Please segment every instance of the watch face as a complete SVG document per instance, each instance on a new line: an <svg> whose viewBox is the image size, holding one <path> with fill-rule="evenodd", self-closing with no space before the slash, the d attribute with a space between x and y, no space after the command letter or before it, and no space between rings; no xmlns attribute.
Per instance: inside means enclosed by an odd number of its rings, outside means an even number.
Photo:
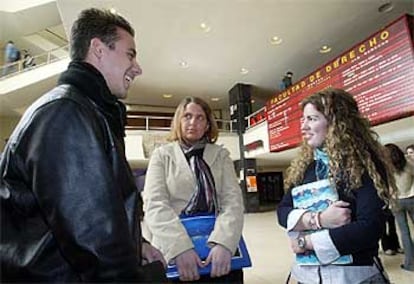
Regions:
<svg viewBox="0 0 414 284"><path fill-rule="evenodd" d="M297 239L298 245L298 247L302 249L305 249L306 245L306 241L304 237L300 237Z"/></svg>

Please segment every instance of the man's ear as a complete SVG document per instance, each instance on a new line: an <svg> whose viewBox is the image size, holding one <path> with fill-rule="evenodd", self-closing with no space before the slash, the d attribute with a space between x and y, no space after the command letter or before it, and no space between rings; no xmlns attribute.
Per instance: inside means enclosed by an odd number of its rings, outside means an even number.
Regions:
<svg viewBox="0 0 414 284"><path fill-rule="evenodd" d="M100 59L102 57L104 44L103 43L99 38L93 38L90 43L90 47L89 47L91 54L93 54L96 58Z"/></svg>

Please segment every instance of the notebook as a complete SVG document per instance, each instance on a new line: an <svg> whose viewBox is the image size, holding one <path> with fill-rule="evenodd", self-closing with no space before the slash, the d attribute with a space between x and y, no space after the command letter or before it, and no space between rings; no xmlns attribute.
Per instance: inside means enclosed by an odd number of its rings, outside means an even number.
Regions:
<svg viewBox="0 0 414 284"><path fill-rule="evenodd" d="M181 221L186 229L188 234L191 238L194 245L195 250L202 260L206 259L210 251L210 247L208 245L208 238L214 227L216 217L213 215L205 215L199 216L181 218ZM235 270L251 266L251 260L243 237L242 236L235 254L231 260L231 270ZM167 278L171 279L175 279L179 277L178 271L176 265L168 265L167 272ZM199 274L202 275L209 274L211 270L211 263L208 266L199 268Z"/></svg>
<svg viewBox="0 0 414 284"><path fill-rule="evenodd" d="M306 209L310 211L319 212L324 211L330 204L339 199L337 191L333 188L331 186L328 179L321 180L301 185L293 188L291 193L294 207L298 209ZM319 265L321 264L313 251L309 251L304 254L296 254L296 262L300 265ZM347 264L352 263L352 255L343 255L336 260L331 264ZM315 232L315 230L305 231L305 234ZM326 230L325 228L320 230Z"/></svg>

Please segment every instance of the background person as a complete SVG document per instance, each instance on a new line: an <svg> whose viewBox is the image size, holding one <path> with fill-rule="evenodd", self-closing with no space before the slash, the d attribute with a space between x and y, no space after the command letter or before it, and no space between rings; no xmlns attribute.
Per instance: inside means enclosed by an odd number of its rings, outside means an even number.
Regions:
<svg viewBox="0 0 414 284"><path fill-rule="evenodd" d="M414 166L414 144L413 144L406 146L406 154L407 160L410 164Z"/></svg>
<svg viewBox="0 0 414 284"><path fill-rule="evenodd" d="M338 89L325 89L306 98L301 102L303 117L301 129L304 141L300 150L300 154L292 163L287 172L285 186L288 191L284 196L277 210L280 225L286 228L290 237L292 250L296 254L307 254L314 252L319 261L318 265L299 265L296 261L291 271L294 278L301 283L386 283L385 274L380 273L380 265L375 265L378 253L378 243L384 227L384 200L388 200L392 194L388 190L394 183L383 157L383 149L370 129L368 120L362 117L355 101L349 93ZM295 208L292 197L292 190L298 186L319 182L328 182L328 189L337 191L339 200L330 204L325 210L320 212ZM348 265L337 265L333 264L339 257L346 258ZM313 188L311 195L307 195L311 202L314 194Z"/></svg>
<svg viewBox="0 0 414 284"><path fill-rule="evenodd" d="M385 225L383 234L381 237L381 245L382 249L386 255L395 255L398 253L403 253L403 252L400 246L398 236L396 230L396 224L394 215L391 209L387 208L385 210L384 208L385 220Z"/></svg>
<svg viewBox="0 0 414 284"><path fill-rule="evenodd" d="M20 52L15 45L13 41L9 40L5 47L5 53L4 57L5 59L5 63L3 69L3 76L4 76L11 73L16 71L16 66L18 65L13 65L13 63L19 61L20 59Z"/></svg>
<svg viewBox="0 0 414 284"><path fill-rule="evenodd" d="M243 222L243 207L242 194L236 176L233 163L227 150L215 144L218 136L218 130L211 109L206 102L199 98L193 97L187 97L178 106L175 113L170 134L170 143L155 149L149 162L144 189L144 197L145 221L152 235L152 243L160 249L169 263L174 262L177 266L181 281L191 281L198 280L208 282L244 283L242 270L230 271L230 262L241 237ZM216 214L217 218L214 229L210 235L208 242L212 247L204 264L195 251L192 242L180 220L180 216L192 216L198 214ZM200 277L198 268L212 263L211 274Z"/></svg>
<svg viewBox="0 0 414 284"><path fill-rule="evenodd" d="M123 17L104 10L88 9L81 12L71 29L71 63L59 79L58 86L37 100L25 113L7 143L0 165L1 238L0 242L1 282L149 282L155 276L162 280L164 271L161 261L147 267L162 270L150 276L141 264L158 260L163 261L161 253L142 239L140 230L141 200L125 155L124 139L125 107L118 99L125 98L134 78L143 72L137 62L133 28Z"/></svg>
<svg viewBox="0 0 414 284"><path fill-rule="evenodd" d="M385 145L386 149L387 149L394 169L394 175L397 187L398 205L393 209L400 233L405 256L403 265L402 263L400 268L407 270L414 271L414 245L408 222L409 217L414 226L414 167L410 164L407 161L402 150L395 144L390 143Z"/></svg>
<svg viewBox="0 0 414 284"><path fill-rule="evenodd" d="M281 81L279 85L279 90L281 91L285 90L291 86L292 85L292 81L293 73L290 71L288 71L284 76Z"/></svg>
<svg viewBox="0 0 414 284"><path fill-rule="evenodd" d="M34 61L34 57L32 56L28 50L24 50L23 67L23 69L26 69L32 67L36 65Z"/></svg>

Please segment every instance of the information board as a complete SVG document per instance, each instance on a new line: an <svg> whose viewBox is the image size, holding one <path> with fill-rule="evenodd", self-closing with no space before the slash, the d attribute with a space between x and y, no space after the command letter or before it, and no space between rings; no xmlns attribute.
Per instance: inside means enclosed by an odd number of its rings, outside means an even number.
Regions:
<svg viewBox="0 0 414 284"><path fill-rule="evenodd" d="M302 142L300 124L302 113L299 104L302 99L316 92L328 87L332 87L344 89L353 94L363 115L368 118L372 126L414 114L414 63L413 40L409 32L413 29L408 26L413 17L404 15L381 30L342 54L306 77L300 80L286 90L275 95L267 103L267 115L270 152L276 152L295 147Z"/></svg>

